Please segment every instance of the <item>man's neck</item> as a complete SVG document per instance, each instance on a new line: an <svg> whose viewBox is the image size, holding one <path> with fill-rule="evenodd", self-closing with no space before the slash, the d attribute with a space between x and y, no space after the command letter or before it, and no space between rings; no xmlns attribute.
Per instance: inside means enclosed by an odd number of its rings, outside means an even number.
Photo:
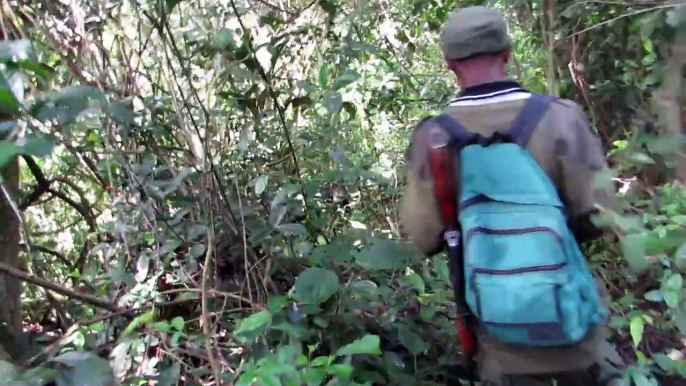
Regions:
<svg viewBox="0 0 686 386"><path fill-rule="evenodd" d="M458 83L459 83L461 89L466 89L472 87L479 86L485 84L504 81L509 81L513 80L508 76L498 75L495 76L490 74L479 74L481 75L470 77L463 77L463 79L460 79Z"/></svg>

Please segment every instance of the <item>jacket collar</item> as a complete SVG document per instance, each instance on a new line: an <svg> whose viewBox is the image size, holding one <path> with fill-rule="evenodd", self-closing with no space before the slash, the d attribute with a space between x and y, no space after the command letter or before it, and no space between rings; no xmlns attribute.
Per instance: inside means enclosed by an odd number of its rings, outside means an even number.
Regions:
<svg viewBox="0 0 686 386"><path fill-rule="evenodd" d="M497 94L499 95L511 92L525 92L521 84L513 80L507 79L508 80L503 80L491 82L469 87L462 90L458 96L458 99L478 97Z"/></svg>

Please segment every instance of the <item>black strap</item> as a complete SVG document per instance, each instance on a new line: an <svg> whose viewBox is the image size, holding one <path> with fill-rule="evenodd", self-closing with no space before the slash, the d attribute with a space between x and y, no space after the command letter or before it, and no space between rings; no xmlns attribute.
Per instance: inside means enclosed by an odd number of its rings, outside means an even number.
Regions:
<svg viewBox="0 0 686 386"><path fill-rule="evenodd" d="M505 143L510 142L515 143L522 147L526 147L534 131L550 106L550 103L557 98L547 94L532 94L528 99L519 114L515 119L510 129L493 133L490 137L486 138L477 133L471 132L456 119L446 114L441 114L423 122L423 124L433 121L446 130L451 137L452 145L459 151L468 145L478 144L482 146L486 146L496 143Z"/></svg>
<svg viewBox="0 0 686 386"><path fill-rule="evenodd" d="M446 114L441 114L433 118L440 126L447 130L451 138L453 145L457 145L460 149L470 142L471 139L479 135L471 132L458 121L454 118L451 117Z"/></svg>
<svg viewBox="0 0 686 386"><path fill-rule="evenodd" d="M510 129L509 129L502 134L510 138L521 147L526 147L534 131L550 106L551 102L557 98L548 94L532 94L525 104L518 116L515 119Z"/></svg>

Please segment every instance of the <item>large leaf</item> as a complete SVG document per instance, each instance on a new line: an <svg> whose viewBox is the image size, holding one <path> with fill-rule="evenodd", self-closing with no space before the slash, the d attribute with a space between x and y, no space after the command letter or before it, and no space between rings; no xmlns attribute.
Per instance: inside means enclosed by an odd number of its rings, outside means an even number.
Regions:
<svg viewBox="0 0 686 386"><path fill-rule="evenodd" d="M180 363L178 361L174 361L172 365L164 369L160 374L158 378L157 386L170 386L177 385L179 380L181 367Z"/></svg>
<svg viewBox="0 0 686 386"><path fill-rule="evenodd" d="M114 375L108 361L91 353L85 352L68 352L54 359L53 361L62 363L68 367L60 373L55 382L58 386L110 386L114 381Z"/></svg>
<svg viewBox="0 0 686 386"><path fill-rule="evenodd" d="M398 241L385 239L373 239L372 242L359 253L356 259L357 264L367 269L380 270L394 269L406 266L407 261L411 258L411 255Z"/></svg>
<svg viewBox="0 0 686 386"><path fill-rule="evenodd" d="M339 286L339 278L334 272L318 267L311 267L301 273L296 279L292 294L293 298L299 302L305 304L318 304L325 301L338 292Z"/></svg>
<svg viewBox="0 0 686 386"><path fill-rule="evenodd" d="M13 90L17 88L16 85L13 87L18 78L9 76L4 70L0 70L0 111L6 114L13 115L17 114L22 107Z"/></svg>
<svg viewBox="0 0 686 386"><path fill-rule="evenodd" d="M323 104L329 113L330 114L334 114L338 112L342 105L343 101L340 94L334 91L329 91L324 95L323 100Z"/></svg>
<svg viewBox="0 0 686 386"><path fill-rule="evenodd" d="M644 320L642 316L636 316L631 319L630 326L630 334L632 338L634 345L637 346L641 341L643 337L644 327Z"/></svg>
<svg viewBox="0 0 686 386"><path fill-rule="evenodd" d="M32 49L30 40L26 39L21 39L17 40L10 40L0 41L0 61L6 62L11 61L25 60L29 59L32 53Z"/></svg>
<svg viewBox="0 0 686 386"><path fill-rule="evenodd" d="M107 102L105 95L101 90L90 86L71 86L55 92L40 100L32 107L31 111L35 118L45 121L53 119L57 119L63 124L69 123L88 110L105 106Z"/></svg>
<svg viewBox="0 0 686 386"><path fill-rule="evenodd" d="M238 327L234 332L234 334L240 334L247 331L252 331L260 328L266 325L271 322L272 315L269 311L263 310L251 315L247 318L241 321Z"/></svg>
<svg viewBox="0 0 686 386"><path fill-rule="evenodd" d="M51 139L47 137L42 135L30 134L23 139L22 153L33 156L38 157L43 157L51 154L53 147L53 143Z"/></svg>
<svg viewBox="0 0 686 386"><path fill-rule="evenodd" d="M421 339L421 337L414 333L405 325L400 325L398 329L398 338L401 344L407 348L410 352L416 355L421 353L425 351L427 347L426 343Z"/></svg>
<svg viewBox="0 0 686 386"><path fill-rule="evenodd" d="M238 327L234 332L236 339L243 343L246 343L254 339L268 328L272 321L272 314L267 310L262 310L241 321Z"/></svg>
<svg viewBox="0 0 686 386"><path fill-rule="evenodd" d="M338 90L348 85L353 83L361 77L357 74L352 73L348 73L340 76L334 81L333 90Z"/></svg>
<svg viewBox="0 0 686 386"><path fill-rule="evenodd" d="M291 223L287 224L281 224L276 227L282 233L288 236L306 236L308 233L306 228L302 224Z"/></svg>
<svg viewBox="0 0 686 386"><path fill-rule="evenodd" d="M12 159L12 158L20 152L20 148L8 141L0 140L0 168Z"/></svg>
<svg viewBox="0 0 686 386"><path fill-rule="evenodd" d="M336 355L340 356L362 354L381 355L380 342L379 336L375 335L368 334L337 350Z"/></svg>

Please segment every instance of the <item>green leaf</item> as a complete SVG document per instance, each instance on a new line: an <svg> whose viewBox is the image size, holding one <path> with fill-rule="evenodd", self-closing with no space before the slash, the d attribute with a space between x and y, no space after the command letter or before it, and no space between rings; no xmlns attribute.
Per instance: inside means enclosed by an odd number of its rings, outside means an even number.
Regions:
<svg viewBox="0 0 686 386"><path fill-rule="evenodd" d="M357 81L360 77L360 75L353 73L349 73L340 76L334 81L333 90L338 90Z"/></svg>
<svg viewBox="0 0 686 386"><path fill-rule="evenodd" d="M686 310L683 309L683 307L680 307L676 309L675 308L674 313L673 320L680 333L683 335L686 335Z"/></svg>
<svg viewBox="0 0 686 386"><path fill-rule="evenodd" d="M271 209L273 209L280 204L286 201L287 198L298 190L295 185L287 185L282 187L278 190L271 203Z"/></svg>
<svg viewBox="0 0 686 386"><path fill-rule="evenodd" d="M408 349L412 354L417 355L425 351L427 347L426 343L421 339L421 337L414 333L405 325L400 325L398 329L398 336L400 343Z"/></svg>
<svg viewBox="0 0 686 386"><path fill-rule="evenodd" d="M167 21L170 15L174 9L182 0L164 0L165 7L164 8L163 13L161 16L161 24L164 25Z"/></svg>
<svg viewBox="0 0 686 386"><path fill-rule="evenodd" d="M676 368L676 364L674 360L673 360L668 356L664 354L653 354L652 358L662 369L668 372L672 371Z"/></svg>
<svg viewBox="0 0 686 386"><path fill-rule="evenodd" d="M651 38L647 37L644 37L642 41L644 49L649 53L652 53L653 51L653 46Z"/></svg>
<svg viewBox="0 0 686 386"><path fill-rule="evenodd" d="M12 143L4 140L0 140L0 167L4 166L8 162L16 155L19 153L19 148Z"/></svg>
<svg viewBox="0 0 686 386"><path fill-rule="evenodd" d="M329 0L319 0L318 3L324 11L328 13L330 17L334 17L337 11L338 7L335 3Z"/></svg>
<svg viewBox="0 0 686 386"><path fill-rule="evenodd" d="M377 294L378 287L377 284L369 280L357 280L359 281L352 282L349 287L351 291L369 296L373 296L373 295Z"/></svg>
<svg viewBox="0 0 686 386"><path fill-rule="evenodd" d="M25 70L33 73L39 77L45 79L47 79L56 72L54 69L44 64L38 63L28 60L18 60L14 63L19 67Z"/></svg>
<svg viewBox="0 0 686 386"><path fill-rule="evenodd" d="M102 109L102 107L107 105L107 100L102 90L89 86L69 86L52 93L36 102L31 108L31 114L37 119L44 121L58 119L61 124L65 124L74 120L87 110L95 108Z"/></svg>
<svg viewBox="0 0 686 386"><path fill-rule="evenodd" d="M171 322L172 327L173 327L178 331L182 332L183 331L185 322L183 317L179 316L174 318L173 318Z"/></svg>
<svg viewBox="0 0 686 386"><path fill-rule="evenodd" d="M19 102L13 91L10 83L6 76L6 72L1 70L0 71L0 110L7 114L14 115L18 113L21 107Z"/></svg>
<svg viewBox="0 0 686 386"><path fill-rule="evenodd" d="M260 369L257 374L257 376L260 385L267 386L281 386L282 384L280 379L278 375L274 373L266 366Z"/></svg>
<svg viewBox="0 0 686 386"><path fill-rule="evenodd" d="M324 368L319 368L310 367L303 369L299 380L301 384L310 385L324 385L324 380L326 376L326 372Z"/></svg>
<svg viewBox="0 0 686 386"><path fill-rule="evenodd" d="M674 308L678 305L679 301L679 297L677 292L673 290L668 290L663 293L664 298L665 302L670 308Z"/></svg>
<svg viewBox="0 0 686 386"><path fill-rule="evenodd" d="M437 258L434 262L434 268L439 279L446 283L450 283L450 276L449 269L447 261L443 258Z"/></svg>
<svg viewBox="0 0 686 386"><path fill-rule="evenodd" d="M0 41L0 61L5 62L13 62L21 60L28 60L32 53L32 48L30 40L26 39L21 39L17 40L12 40Z"/></svg>
<svg viewBox="0 0 686 386"><path fill-rule="evenodd" d="M677 273L673 273L670 277L665 284L668 288L676 290L680 289L683 283L683 279L681 275Z"/></svg>
<svg viewBox="0 0 686 386"><path fill-rule="evenodd" d="M338 377L346 379L350 377L350 376L354 370L354 366L347 364L335 364L330 366L327 370L329 373Z"/></svg>
<svg viewBox="0 0 686 386"><path fill-rule="evenodd" d="M677 267L681 269L686 269L686 242L685 242L679 246L675 254L674 258L674 262ZM0 161L0 165L2 164Z"/></svg>
<svg viewBox="0 0 686 386"><path fill-rule="evenodd" d="M339 291L339 278L334 272L318 267L311 267L302 272L296 279L292 294L293 298L299 302L305 304L319 304L327 300Z"/></svg>
<svg viewBox="0 0 686 386"><path fill-rule="evenodd" d="M356 258L356 263L367 269L376 270L386 270L404 267L411 256L396 240L380 239L373 239L371 243L361 251Z"/></svg>
<svg viewBox="0 0 686 386"><path fill-rule="evenodd" d="M159 321L161 322L156 322L153 324L153 328L158 331L167 333L171 331L170 324L165 321Z"/></svg>
<svg viewBox="0 0 686 386"><path fill-rule="evenodd" d="M282 233L286 235L305 236L308 234L307 229L301 224L291 223L286 224L277 225L277 229Z"/></svg>
<svg viewBox="0 0 686 386"><path fill-rule="evenodd" d="M413 273L407 276L406 275L406 279L419 293L420 294L424 294L426 289L424 281L421 276L415 273Z"/></svg>
<svg viewBox="0 0 686 386"><path fill-rule="evenodd" d="M647 154L639 152L634 152L630 154L629 159L634 162L641 164L654 164L655 162L652 158L647 155Z"/></svg>
<svg viewBox="0 0 686 386"><path fill-rule="evenodd" d="M320 67L319 69L318 78L319 85L323 90L327 86L329 78L329 69L327 63L323 62Z"/></svg>
<svg viewBox="0 0 686 386"><path fill-rule="evenodd" d="M269 221L271 225L275 227L278 226L283 219L287 211L287 207L285 206L279 206L270 212Z"/></svg>
<svg viewBox="0 0 686 386"><path fill-rule="evenodd" d="M645 237L642 235L628 235L620 240L621 246L624 254L631 267L640 270L649 267L650 265L649 261L645 258L646 252Z"/></svg>
<svg viewBox="0 0 686 386"><path fill-rule="evenodd" d="M54 361L64 363L69 369L60 373L56 380L58 386L76 385L109 386L114 383L114 376L108 361L95 355L82 355L85 353L72 351L55 358ZM79 354L78 357L67 354Z"/></svg>
<svg viewBox="0 0 686 386"><path fill-rule="evenodd" d="M311 361L310 366L315 367L327 366L330 365L335 358L331 356L321 356L316 358Z"/></svg>
<svg viewBox="0 0 686 386"><path fill-rule="evenodd" d="M28 155L38 157L43 157L51 154L53 147L53 143L51 139L45 136L39 136L35 134L29 134L21 141L25 143L22 147L22 153Z"/></svg>
<svg viewBox="0 0 686 386"><path fill-rule="evenodd" d="M361 354L381 355L380 343L380 339L378 335L374 335L368 334L337 350L336 355L341 356Z"/></svg>
<svg viewBox="0 0 686 386"><path fill-rule="evenodd" d="M649 301L656 302L661 302L663 299L663 295L661 291L657 290L647 292L644 296L644 298Z"/></svg>
<svg viewBox="0 0 686 386"><path fill-rule="evenodd" d="M636 316L631 319L630 324L630 334L635 346L638 346L642 339L644 330L644 320L642 316Z"/></svg>
<svg viewBox="0 0 686 386"><path fill-rule="evenodd" d="M341 96L337 92L333 91L329 91L324 95L322 103L329 113L333 115L338 112L341 107L343 103Z"/></svg>
<svg viewBox="0 0 686 386"><path fill-rule="evenodd" d="M251 315L247 318L242 320L238 327L234 332L234 335L239 335L243 334L257 330L262 329L270 324L272 319L272 315L268 310L263 310Z"/></svg>
<svg viewBox="0 0 686 386"><path fill-rule="evenodd" d="M170 386L177 385L179 380L181 367L180 362L176 361L161 372L158 378L157 386Z"/></svg>
<svg viewBox="0 0 686 386"><path fill-rule="evenodd" d="M265 191L268 181L268 176L266 175L260 175L255 181L255 185L254 190L256 195L260 195Z"/></svg>

